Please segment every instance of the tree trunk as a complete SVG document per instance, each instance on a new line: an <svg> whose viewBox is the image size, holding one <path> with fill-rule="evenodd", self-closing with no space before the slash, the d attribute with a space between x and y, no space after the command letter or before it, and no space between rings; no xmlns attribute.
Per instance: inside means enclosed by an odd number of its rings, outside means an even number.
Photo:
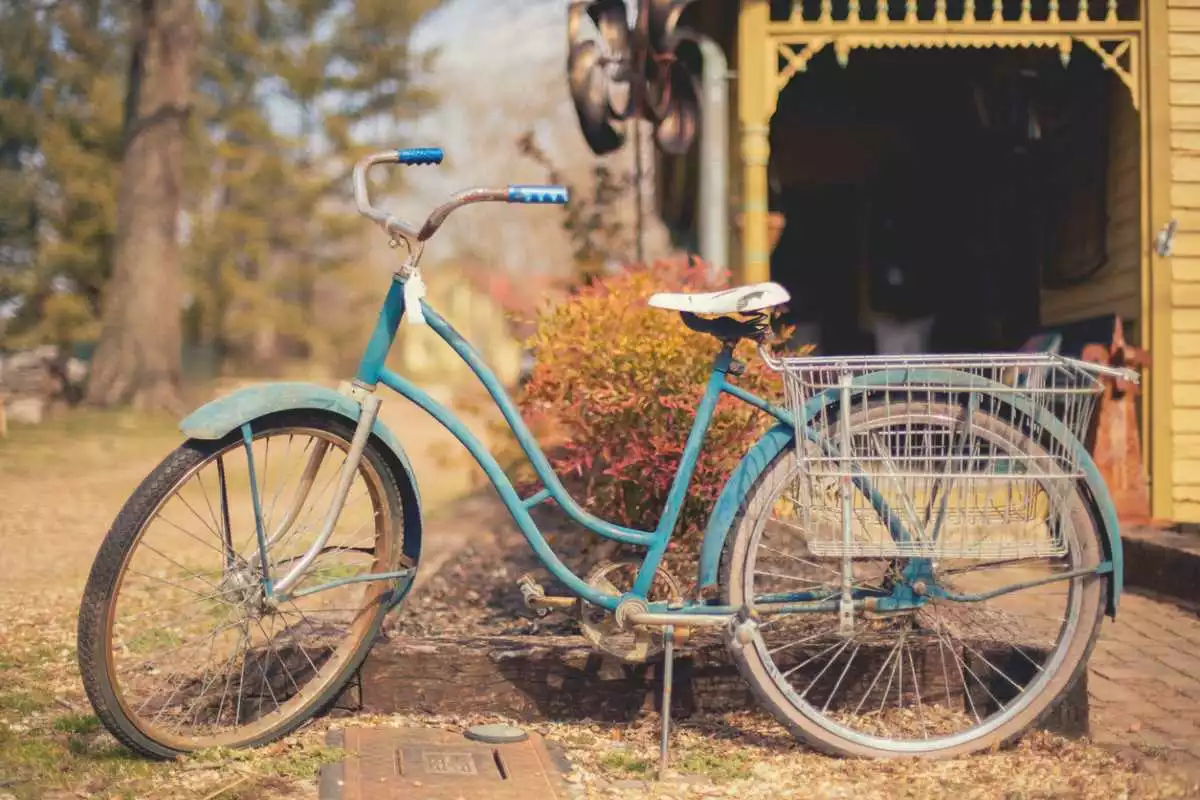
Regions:
<svg viewBox="0 0 1200 800"><path fill-rule="evenodd" d="M181 375L181 274L177 224L181 207L187 120L191 105L192 71L197 43L194 0L142 0L138 14L138 27L132 55L127 102L127 131L120 178L114 273L105 291L102 329L87 394L88 403L101 406L132 404L135 408L178 410Z"/></svg>

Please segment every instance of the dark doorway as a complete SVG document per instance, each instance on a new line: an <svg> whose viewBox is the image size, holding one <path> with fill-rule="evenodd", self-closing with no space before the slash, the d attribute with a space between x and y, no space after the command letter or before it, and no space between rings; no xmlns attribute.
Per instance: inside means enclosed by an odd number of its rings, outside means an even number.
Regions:
<svg viewBox="0 0 1200 800"><path fill-rule="evenodd" d="M819 351L826 354L876 353L881 327L906 327L908 341L921 328L921 350L933 352L981 352L1016 349L1040 327L1041 289L1083 280L1105 263L1107 140L1112 80L1091 53L1078 46L1066 68L1055 50L941 49L855 50L844 68L827 47L782 91L772 127L772 211L784 215L785 225L771 256L772 277L790 290L800 340L819 329Z"/></svg>

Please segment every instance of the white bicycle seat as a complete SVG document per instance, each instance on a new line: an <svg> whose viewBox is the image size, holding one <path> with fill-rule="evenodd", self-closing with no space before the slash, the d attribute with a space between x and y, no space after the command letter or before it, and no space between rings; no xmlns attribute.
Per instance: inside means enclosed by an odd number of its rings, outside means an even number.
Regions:
<svg viewBox="0 0 1200 800"><path fill-rule="evenodd" d="M697 314L719 315L752 312L781 305L790 300L790 294L781 286L772 282L765 282L708 293L657 293L651 296L648 302L653 307Z"/></svg>

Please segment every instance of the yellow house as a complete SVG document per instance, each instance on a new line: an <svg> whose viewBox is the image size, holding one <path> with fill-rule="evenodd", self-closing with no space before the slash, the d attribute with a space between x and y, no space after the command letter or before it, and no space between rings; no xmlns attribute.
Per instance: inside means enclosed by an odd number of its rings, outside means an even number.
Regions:
<svg viewBox="0 0 1200 800"><path fill-rule="evenodd" d="M742 282L780 279L769 221L780 188L855 181L886 153L918 136L917 128L887 127L868 108L906 103L928 122L942 105L966 108L1009 137L999 150L978 143L954 149L952 121L934 126L947 132L944 156L953 169L978 170L977 191L963 193L963 203L984 204L972 223L977 231L992 225L993 240L1038 250L992 267L1004 280L985 290L968 281L942 289L961 294L959 304L970 309L981 291L1011 295L1002 324L1042 328L1091 324L1090 341L1119 315L1129 342L1148 348L1153 364L1143 373L1143 449L1155 518L1200 523L1200 0L794 0L696 0L685 12L681 23L721 45L730 66L729 226L735 231L729 265ZM667 222L694 228L695 146L685 159L660 155L659 207ZM848 98L834 122L817 110L834 107L839 92ZM983 90L965 98L962 78L969 74ZM860 282L854 300L839 300L861 310L867 305ZM1021 151L1009 163L995 154ZM964 252L963 273L975 262Z"/></svg>

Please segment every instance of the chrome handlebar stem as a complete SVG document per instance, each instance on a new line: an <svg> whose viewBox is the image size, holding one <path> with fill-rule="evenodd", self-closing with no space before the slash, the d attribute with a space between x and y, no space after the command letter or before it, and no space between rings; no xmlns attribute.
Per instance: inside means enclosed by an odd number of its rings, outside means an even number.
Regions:
<svg viewBox="0 0 1200 800"><path fill-rule="evenodd" d="M353 179L355 198L359 213L381 225L388 234L412 241L417 240L417 231L402 220L386 212L371 205L367 183L367 173L371 167L380 164L391 164L400 163L400 158L396 150L369 155L360 160L355 166L353 172Z"/></svg>

